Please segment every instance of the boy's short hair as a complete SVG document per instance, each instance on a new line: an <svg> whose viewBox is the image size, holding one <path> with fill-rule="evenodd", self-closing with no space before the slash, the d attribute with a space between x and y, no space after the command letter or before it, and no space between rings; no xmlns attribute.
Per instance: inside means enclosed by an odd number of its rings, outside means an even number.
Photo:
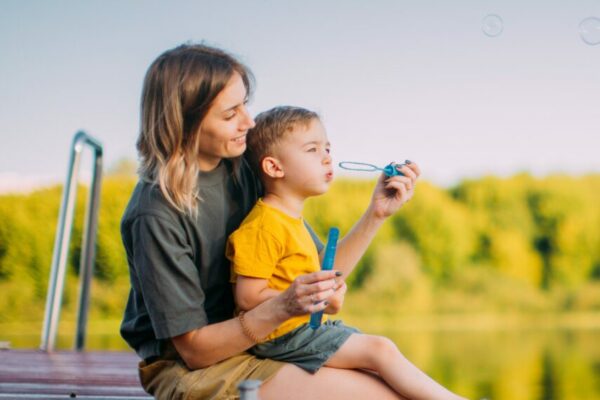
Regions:
<svg viewBox="0 0 600 400"><path fill-rule="evenodd" d="M321 119L317 113L304 108L291 106L278 106L257 115L255 119L255 127L249 130L247 136L247 151L248 159L252 167L258 174L262 173L262 169L260 165L262 159L271 154L275 145L284 138L287 133L291 132L299 126L307 128L313 120Z"/></svg>

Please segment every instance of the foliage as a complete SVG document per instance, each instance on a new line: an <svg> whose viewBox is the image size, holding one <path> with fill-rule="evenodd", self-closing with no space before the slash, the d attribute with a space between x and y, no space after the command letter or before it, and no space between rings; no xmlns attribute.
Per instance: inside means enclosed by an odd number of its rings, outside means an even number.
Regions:
<svg viewBox="0 0 600 400"><path fill-rule="evenodd" d="M420 181L415 197L384 225L348 282L351 289L347 301L356 313L370 313L375 304L381 313L437 312L441 313L519 310L533 312L541 310L600 310L600 175L576 177L556 175L540 178L520 174L509 178L488 177L464 181L449 190ZM60 186L23 195L9 194L0 197L0 321L42 318L61 193ZM128 269L119 231L120 219L135 183L131 165L124 165L103 180L101 198L91 316L119 318L126 300L128 287ZM368 206L374 182L339 178L327 194L310 200L305 208L305 217L324 240L330 227L338 226L344 236ZM87 193L84 187L78 195L74 226L71 240L64 314L72 316L74 312L83 217Z"/></svg>

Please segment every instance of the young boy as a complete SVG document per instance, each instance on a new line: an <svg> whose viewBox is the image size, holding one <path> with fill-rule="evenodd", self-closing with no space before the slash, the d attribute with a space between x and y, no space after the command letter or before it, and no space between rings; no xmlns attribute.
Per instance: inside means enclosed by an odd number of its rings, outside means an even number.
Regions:
<svg viewBox="0 0 600 400"><path fill-rule="evenodd" d="M264 184L265 193L238 229L230 236L227 247L227 257L232 263L232 280L235 284L235 300L241 312L249 310L284 290L300 275L320 270L319 253L302 218L303 203L308 198L326 193L333 178L333 168L329 144L325 130L316 112L296 107L278 107L262 113L255 118L256 126L246 135L250 161ZM340 321L326 320L316 331L309 327L309 315L289 319L249 351L257 356L293 363L313 374L322 366L351 369L368 369L376 372L398 393L411 399L457 399L461 398L441 386L408 361L388 338L362 334L357 329L346 326ZM346 277L355 266L336 266Z"/></svg>

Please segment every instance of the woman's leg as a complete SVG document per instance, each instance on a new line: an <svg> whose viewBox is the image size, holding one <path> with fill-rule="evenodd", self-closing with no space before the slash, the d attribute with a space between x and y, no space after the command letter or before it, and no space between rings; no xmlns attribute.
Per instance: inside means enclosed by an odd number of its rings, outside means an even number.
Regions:
<svg viewBox="0 0 600 400"><path fill-rule="evenodd" d="M340 369L324 367L313 375L291 364L286 364L277 374L262 385L260 391L260 400L362 400L366 399L389 400L403 400L404 398L395 393L388 385L379 378L370 373L347 369Z"/></svg>
<svg viewBox="0 0 600 400"><path fill-rule="evenodd" d="M463 398L451 392L436 382L404 357L393 342L385 337L360 334L352 334L337 352L324 364L329 367L351 369L367 369L372 370L379 374L385 381L390 386L398 393L411 399L418 400L457 400Z"/></svg>

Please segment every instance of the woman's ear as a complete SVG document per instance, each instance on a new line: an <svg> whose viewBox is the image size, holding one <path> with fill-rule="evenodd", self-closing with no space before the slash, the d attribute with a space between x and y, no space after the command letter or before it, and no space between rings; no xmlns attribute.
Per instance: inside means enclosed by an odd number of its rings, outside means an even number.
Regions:
<svg viewBox="0 0 600 400"><path fill-rule="evenodd" d="M285 175L281 164L278 159L268 156L262 160L261 165L264 174L271 178L281 178Z"/></svg>

